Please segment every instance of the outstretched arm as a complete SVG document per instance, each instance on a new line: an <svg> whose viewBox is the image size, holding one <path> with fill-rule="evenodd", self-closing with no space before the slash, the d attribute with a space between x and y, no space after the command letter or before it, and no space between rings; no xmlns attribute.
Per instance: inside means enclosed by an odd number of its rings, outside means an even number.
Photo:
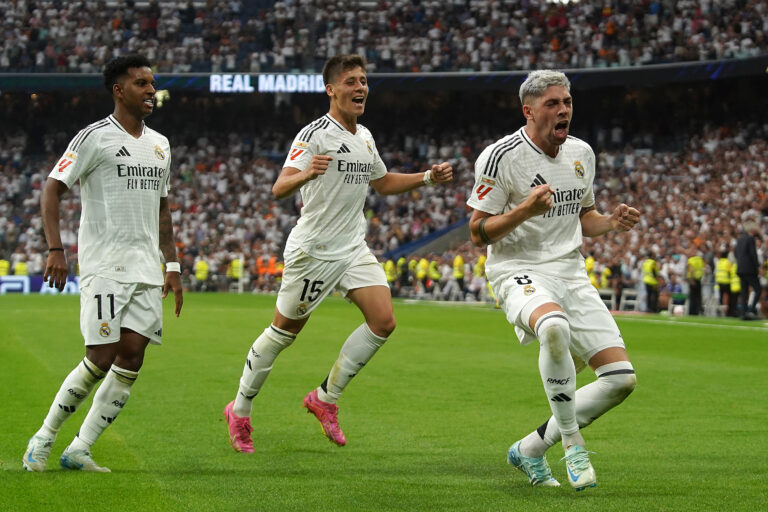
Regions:
<svg viewBox="0 0 768 512"><path fill-rule="evenodd" d="M169 263L175 263L175 267L179 266L173 235L173 227L168 199L167 197L160 197L159 222L159 247L164 257L167 268ZM170 290L173 290L175 301L175 315L178 317L181 311L183 302L183 291L180 278L180 269L170 269L166 268L165 279L162 295L164 299Z"/></svg>
<svg viewBox="0 0 768 512"><path fill-rule="evenodd" d="M452 180L452 167L448 162L433 165L432 168L422 173L407 174L399 173L388 173L378 180L371 181L371 185L377 193L384 195L391 195L398 194L409 191L424 185L439 184L446 183Z"/></svg>
<svg viewBox="0 0 768 512"><path fill-rule="evenodd" d="M582 209L580 216L583 235L589 237L599 236L610 231L621 232L625 232L631 229L639 221L640 213L639 211L622 203L615 208L614 212L610 215L598 213L594 205L590 207Z"/></svg>
<svg viewBox="0 0 768 512"><path fill-rule="evenodd" d="M68 188L63 182L49 177L44 186L41 196L41 211L45 235L49 250L43 278L51 288L56 287L60 292L64 289L67 279L67 265L60 234L60 197Z"/></svg>

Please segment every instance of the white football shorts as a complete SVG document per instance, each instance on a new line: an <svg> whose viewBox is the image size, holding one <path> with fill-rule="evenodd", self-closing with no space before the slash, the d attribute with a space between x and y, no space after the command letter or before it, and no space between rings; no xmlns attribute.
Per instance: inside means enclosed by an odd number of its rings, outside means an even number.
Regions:
<svg viewBox="0 0 768 512"><path fill-rule="evenodd" d="M121 327L129 329L149 338L151 343L161 345L162 327L162 287L138 283L123 283L97 276L91 276L80 282L80 322L81 330L86 346L114 343L119 341Z"/></svg>
<svg viewBox="0 0 768 512"><path fill-rule="evenodd" d="M567 315L571 331L571 353L588 362L597 352L610 347L626 347L614 319L584 272L570 279L563 279L529 270L519 270L494 281L499 284L494 289L508 320L514 327L521 344L525 345L537 339L529 326L530 314L537 307L551 301L559 305Z"/></svg>
<svg viewBox="0 0 768 512"><path fill-rule="evenodd" d="M311 313L328 295L337 289L344 297L350 290L371 286L388 286L385 274L381 265L365 244L357 250L352 252L351 256L342 260L330 261L317 259L298 249L286 255L281 285L276 302L277 310L284 316L291 319L307 318Z"/></svg>

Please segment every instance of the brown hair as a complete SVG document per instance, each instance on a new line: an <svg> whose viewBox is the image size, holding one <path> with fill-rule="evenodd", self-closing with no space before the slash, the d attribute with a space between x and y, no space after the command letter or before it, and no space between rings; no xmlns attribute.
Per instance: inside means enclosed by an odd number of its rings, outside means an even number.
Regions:
<svg viewBox="0 0 768 512"><path fill-rule="evenodd" d="M366 62L364 57L356 54L344 54L340 55L337 55L329 59L325 64L322 71L324 83L326 85L335 81L342 72L358 67L362 68L364 71L366 68Z"/></svg>

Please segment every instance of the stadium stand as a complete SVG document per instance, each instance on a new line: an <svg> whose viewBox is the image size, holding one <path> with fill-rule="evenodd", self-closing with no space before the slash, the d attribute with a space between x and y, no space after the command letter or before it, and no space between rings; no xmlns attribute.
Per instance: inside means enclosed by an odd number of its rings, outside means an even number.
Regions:
<svg viewBox="0 0 768 512"><path fill-rule="evenodd" d="M768 54L765 38L768 21L768 2L729 1L585 2L538 7L525 1L361 2L354 16L334 2L141 2L0 2L5 15L0 43L0 73L97 72L113 54L141 50L157 63L157 72L316 70L329 53L355 51L366 54L373 70L406 72L523 70L542 67L606 68L713 59L741 59ZM621 199L643 210L642 228L627 235L584 240L584 254L595 255L595 284L618 309L638 309L644 304L639 265L648 249L658 256L662 279L685 283L687 259L700 251L705 260L705 310L715 311L712 272L718 253L732 247L744 217L762 218L763 233L768 233L768 127L752 100L763 96L760 83L731 79L722 83L675 84L656 89L629 87L576 92L578 119L572 133L590 142L598 155L598 208L607 212ZM300 209L299 196L276 202L270 191L295 130L324 112L325 102L307 96L259 95L234 99L186 91L177 93L147 121L171 138L175 166L173 208L186 283L196 289L273 291L279 286L281 246ZM483 146L522 123L517 97L504 91L483 92L375 90L362 122L374 131L382 157L394 171L422 171L429 161L450 160L457 180L440 194L422 188L406 196L368 196L369 244L381 257L466 219L465 199L473 183L473 163ZM39 210L40 186L74 131L104 114L92 93L67 93L0 94L0 116L13 122L0 125L0 260L26 263L29 274L42 273L43 240ZM424 298L491 300L483 281L481 250L454 241L443 253L409 253L397 294ZM64 199L64 241L76 272L77 189ZM436 262L441 277L422 281L406 269L422 258ZM465 255L467 288L456 294L450 266L457 252ZM244 272L233 275L231 261L243 260ZM758 248L764 261L768 247Z"/></svg>
<svg viewBox="0 0 768 512"><path fill-rule="evenodd" d="M764 1L729 0L722 2L703 0L637 2L590 0L569 3L557 2L438 0L357 1L180 1L39 1L0 0L0 12L4 13L0 46L0 72L98 72L110 57L129 52L142 52L157 65L157 72L185 73L191 72L319 71L328 56L338 53L361 53L370 61L370 72L490 71L547 68L596 68L637 66L662 63L746 58L767 53L768 4Z"/></svg>

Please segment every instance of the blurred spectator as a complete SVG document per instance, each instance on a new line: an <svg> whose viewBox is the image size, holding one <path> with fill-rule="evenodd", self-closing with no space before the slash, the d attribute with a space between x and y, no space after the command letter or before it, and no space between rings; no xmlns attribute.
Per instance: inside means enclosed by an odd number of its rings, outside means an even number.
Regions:
<svg viewBox="0 0 768 512"><path fill-rule="evenodd" d="M357 2L353 10L342 0L266 1L210 0L206 2L135 2L128 0L105 2L31 2L0 0L0 9L4 14L0 44L0 72L98 72L110 57L131 52L143 53L156 64L156 72L184 73L199 72L319 71L326 58L337 53L360 53L368 59L370 72L500 71L551 68L599 68L675 62L748 58L766 53L766 1L743 1L713 2L709 0L635 2L592 0L565 3L510 0L492 2L423 0L400 0Z"/></svg>
<svg viewBox="0 0 768 512"><path fill-rule="evenodd" d="M758 275L760 268L760 261L757 255L757 240L761 240L759 225L754 220L750 219L744 223L743 230L737 241L735 248L735 253L737 265L737 272L741 283L741 288L739 304L739 311L742 319L753 319L758 317L758 305L761 298L762 288Z"/></svg>

